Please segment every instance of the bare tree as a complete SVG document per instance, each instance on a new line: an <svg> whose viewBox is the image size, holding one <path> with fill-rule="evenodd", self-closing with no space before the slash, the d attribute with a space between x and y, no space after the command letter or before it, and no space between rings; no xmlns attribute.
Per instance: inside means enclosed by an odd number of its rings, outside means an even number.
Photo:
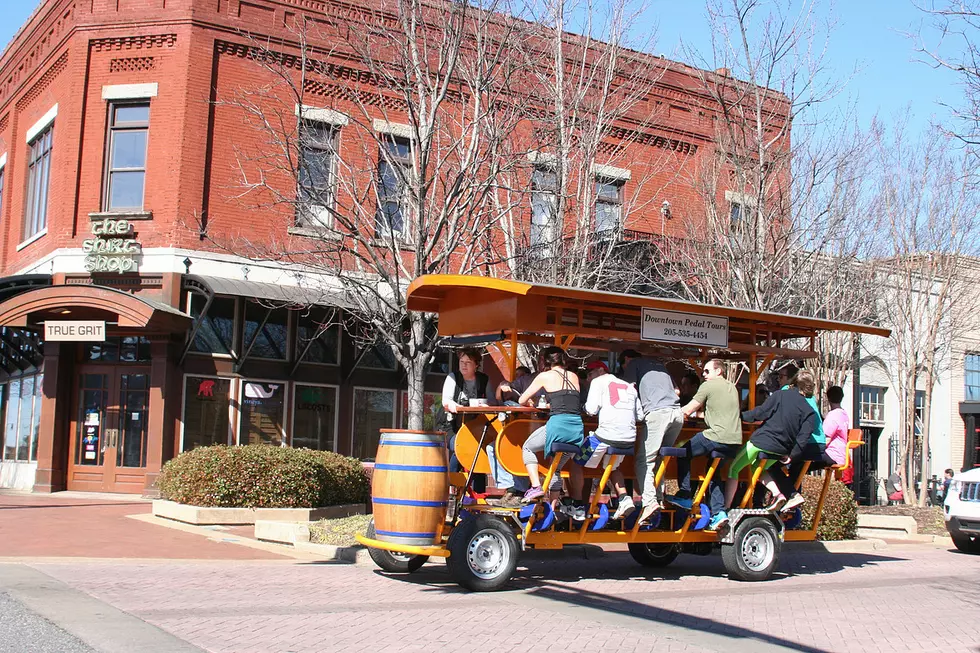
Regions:
<svg viewBox="0 0 980 653"><path fill-rule="evenodd" d="M507 16L504 4L428 3L418 0L385 0L355 21L350 15L300 19L292 28L292 43L249 36L243 56L251 65L258 83L218 101L228 109L239 111L258 139L237 148L241 185L236 191L243 205L275 213L290 233L268 246L244 232L232 238L214 238L220 245L250 258L277 261L302 271L305 286L337 284L356 306L350 313L365 344L376 342L390 350L407 375L409 428L422 428L424 380L438 341L434 315L407 311L406 290L411 280L427 273L472 273L493 264L492 233L508 206L495 196L500 180L514 163L508 145L521 117L522 99L511 84L521 62L514 36L523 23Z"/></svg>
<svg viewBox="0 0 980 653"><path fill-rule="evenodd" d="M892 330L889 349L878 357L887 370L900 400L899 459L907 503L925 504L929 471L930 429L933 390L942 372L949 367L952 341L975 328L978 305L974 273L980 238L978 234L980 203L969 153L955 148L956 142L937 127L917 140L909 139L900 122L889 137L879 131L876 146L876 183L872 223L880 237L880 257L870 262L876 271L881 291L876 307L881 321ZM913 492L916 469L921 486L917 497ZM917 406L916 393L922 387L921 406Z"/></svg>
<svg viewBox="0 0 980 653"><path fill-rule="evenodd" d="M822 113L824 103L841 92L842 82L827 74L824 57L833 25L819 22L813 2L795 3L783 0L709 0L707 5L713 45L709 53L688 52L688 57L701 67L701 83L707 98L703 107L715 124L714 148L691 181L702 200L697 210L675 216L685 237L672 244L669 257L651 271L664 284L660 291L696 301L768 311L807 314L840 321L861 322L872 318L870 273L859 262L867 253L868 238L863 228L866 208L867 138L846 116ZM818 342L818 358L811 362L822 381L841 384L851 359L852 338L826 333Z"/></svg>
<svg viewBox="0 0 980 653"><path fill-rule="evenodd" d="M616 0L602 6L565 0L544 0L531 4L523 49L526 86L534 102L527 107L527 127L521 134L519 158L525 160L499 196L513 207L503 224L503 258L509 262L511 275L519 278L568 286L638 291L642 281L629 261L648 252L650 243L632 243L642 216L659 211L651 207L670 174L694 153L675 142L674 148L661 128L666 115L658 99L658 84L669 64L651 54L654 36L648 29L637 39L644 6L633 0ZM512 202L515 189L531 202Z"/></svg>
<svg viewBox="0 0 980 653"><path fill-rule="evenodd" d="M980 145L980 46L977 41L980 36L980 5L974 0L944 0L940 2L933 0L914 0L913 3L931 19L931 24L938 34L934 40L933 34L917 34L917 50L927 63L935 67L952 71L959 76L964 93L964 104L952 103L948 105L960 127L950 130L960 140L969 145Z"/></svg>

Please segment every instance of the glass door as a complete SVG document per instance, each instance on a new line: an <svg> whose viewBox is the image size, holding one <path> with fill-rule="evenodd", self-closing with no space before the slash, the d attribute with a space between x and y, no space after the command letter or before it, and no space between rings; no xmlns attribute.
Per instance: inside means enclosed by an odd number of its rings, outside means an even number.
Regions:
<svg viewBox="0 0 980 653"><path fill-rule="evenodd" d="M129 368L101 367L84 369L77 377L76 403L73 422L69 479L69 489L96 491L141 493L144 488L147 445L149 394L149 375L146 371Z"/></svg>

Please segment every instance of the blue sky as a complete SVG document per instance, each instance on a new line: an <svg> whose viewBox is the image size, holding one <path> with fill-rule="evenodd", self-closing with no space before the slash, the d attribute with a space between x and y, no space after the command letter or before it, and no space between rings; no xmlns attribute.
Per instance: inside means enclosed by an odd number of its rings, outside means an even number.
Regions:
<svg viewBox="0 0 980 653"><path fill-rule="evenodd" d="M845 80L858 68L843 91L828 109L832 110L854 104L861 124L866 126L874 115L879 115L886 123L907 108L912 112L908 131L921 131L933 120L949 123L949 111L940 103L957 104L961 95L955 75L915 61L914 43L905 33L918 33L924 17L909 0L840 0L835 4L819 0L818 15L837 20L826 59L832 75ZM657 39L655 50L671 58L682 59L681 43L704 52L710 51L710 34L703 2L696 0L650 0L649 21L657 24ZM8 42L32 12L36 3L31 0L0 0L0 47ZM936 35L927 30L925 38L935 43Z"/></svg>

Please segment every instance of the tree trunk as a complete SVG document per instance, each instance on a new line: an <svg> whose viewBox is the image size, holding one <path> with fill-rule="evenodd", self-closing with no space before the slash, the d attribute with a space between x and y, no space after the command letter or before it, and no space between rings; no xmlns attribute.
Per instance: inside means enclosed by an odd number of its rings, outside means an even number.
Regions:
<svg viewBox="0 0 980 653"><path fill-rule="evenodd" d="M926 375L926 387L924 395L922 413L921 440L920 465L920 492L918 498L918 505L924 508L928 492L929 454L930 442L931 402L933 387L933 374L927 370Z"/></svg>
<svg viewBox="0 0 980 653"><path fill-rule="evenodd" d="M424 430L424 386L428 356L422 356L410 361L405 367L407 378L407 428L413 430Z"/></svg>

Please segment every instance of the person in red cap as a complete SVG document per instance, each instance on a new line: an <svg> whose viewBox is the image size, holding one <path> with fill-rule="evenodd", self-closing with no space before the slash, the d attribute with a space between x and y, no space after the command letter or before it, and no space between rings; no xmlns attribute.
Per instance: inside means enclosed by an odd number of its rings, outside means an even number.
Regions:
<svg viewBox="0 0 980 653"><path fill-rule="evenodd" d="M581 455L574 460L585 467L594 468L606 463L607 449L611 447L634 449L636 435L636 421L644 419L636 388L608 372L608 366L603 361L593 361L587 365L589 386L585 409L587 413L598 416L598 426L587 438ZM630 495L626 491L624 474L618 470L619 463L610 478L618 496L618 506L612 519L624 519L636 509Z"/></svg>

